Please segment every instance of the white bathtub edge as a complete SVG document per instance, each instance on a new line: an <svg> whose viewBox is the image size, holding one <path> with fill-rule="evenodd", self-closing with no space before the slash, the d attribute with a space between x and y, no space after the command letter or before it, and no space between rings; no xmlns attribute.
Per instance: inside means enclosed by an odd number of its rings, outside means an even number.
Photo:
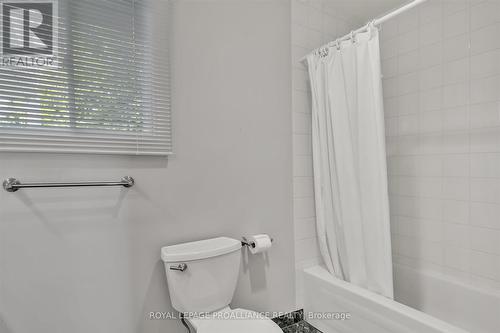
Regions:
<svg viewBox="0 0 500 333"><path fill-rule="evenodd" d="M340 280L333 276L322 266L315 266L304 269L304 273L319 279L327 283L342 289L347 292L352 293L354 297L360 297L364 300L370 302L371 307L381 307L409 320L423 323L438 332L461 333L470 333L441 320L402 304L347 282Z"/></svg>

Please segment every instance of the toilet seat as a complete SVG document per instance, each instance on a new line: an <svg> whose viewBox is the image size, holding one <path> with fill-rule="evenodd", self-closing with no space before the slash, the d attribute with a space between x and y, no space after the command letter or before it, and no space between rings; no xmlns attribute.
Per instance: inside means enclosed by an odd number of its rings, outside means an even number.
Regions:
<svg viewBox="0 0 500 333"><path fill-rule="evenodd" d="M232 310L227 308L214 314L213 318L189 318L188 320L196 330L196 333L232 333L236 332L241 333L253 333L257 332L262 333L281 333L283 332L278 325L268 318L262 317L256 312L244 309L236 309ZM224 315L216 315L221 313Z"/></svg>

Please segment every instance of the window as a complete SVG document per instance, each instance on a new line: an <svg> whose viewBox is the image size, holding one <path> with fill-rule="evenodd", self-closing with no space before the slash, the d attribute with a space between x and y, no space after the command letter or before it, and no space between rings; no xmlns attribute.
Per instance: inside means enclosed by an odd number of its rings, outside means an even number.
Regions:
<svg viewBox="0 0 500 333"><path fill-rule="evenodd" d="M167 22L168 1L160 0L58 0L54 18L55 25L53 35L57 42L54 48L58 66L0 66L0 151L91 153L147 155L168 155L171 151L170 93L167 38L168 26ZM37 34L43 42L48 31ZM16 28L11 18L11 34Z"/></svg>

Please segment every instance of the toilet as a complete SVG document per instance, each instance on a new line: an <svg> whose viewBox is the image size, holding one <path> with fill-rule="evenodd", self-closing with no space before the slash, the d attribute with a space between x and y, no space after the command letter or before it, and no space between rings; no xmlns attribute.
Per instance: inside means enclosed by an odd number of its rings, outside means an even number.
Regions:
<svg viewBox="0 0 500 333"><path fill-rule="evenodd" d="M172 306L178 311L184 314L187 322L198 333L253 333L257 332L266 333L282 333L281 329L271 320L253 311L239 308L231 309L229 305L233 297L238 278L241 259L241 241L225 237L209 239L162 247L161 252L161 257L164 263Z"/></svg>

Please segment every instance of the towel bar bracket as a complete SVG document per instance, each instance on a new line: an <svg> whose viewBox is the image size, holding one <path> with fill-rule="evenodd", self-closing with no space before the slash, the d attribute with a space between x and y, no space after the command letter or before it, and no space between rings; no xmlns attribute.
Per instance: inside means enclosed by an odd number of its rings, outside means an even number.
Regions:
<svg viewBox="0 0 500 333"><path fill-rule="evenodd" d="M7 178L3 183L3 188L8 192L14 192L18 190L17 185L20 185L20 182L15 178Z"/></svg>

